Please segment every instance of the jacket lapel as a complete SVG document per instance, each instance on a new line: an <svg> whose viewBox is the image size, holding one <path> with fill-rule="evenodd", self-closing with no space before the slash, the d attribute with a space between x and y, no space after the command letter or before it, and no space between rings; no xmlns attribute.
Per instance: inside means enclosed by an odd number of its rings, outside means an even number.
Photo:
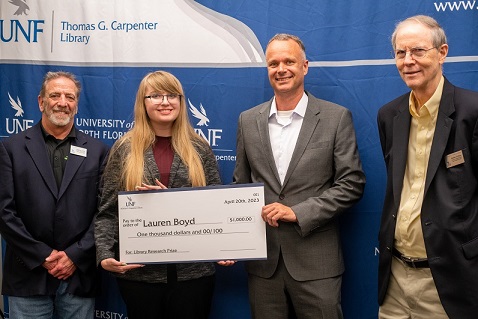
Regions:
<svg viewBox="0 0 478 319"><path fill-rule="evenodd" d="M68 158L60 188L58 199L62 196L68 187L79 168L83 162L87 158L79 155L72 154L70 150ZM87 142L85 138L76 131L76 138L71 141L71 146L74 146L87 149ZM88 151L85 155L88 156Z"/></svg>
<svg viewBox="0 0 478 319"><path fill-rule="evenodd" d="M282 188L284 188L293 172L300 160L306 148L310 141L312 136L316 129L320 120L319 113L320 113L320 109L317 103L311 103L311 97L309 94L309 101L299 134L297 140L295 148L292 155L291 160L288 167Z"/></svg>
<svg viewBox="0 0 478 319"><path fill-rule="evenodd" d="M399 111L393 120L393 136L392 161L394 162L393 167L393 195L396 207L398 207L400 203L403 183L403 178L405 171L407 161L409 136L411 117L409 110L409 99L407 98L399 107Z"/></svg>
<svg viewBox="0 0 478 319"><path fill-rule="evenodd" d="M259 112L259 116L257 118L257 128L259 135L260 142L262 147L260 148L263 150L265 158L267 159L271 171L276 179L280 185L280 180L279 176L272 151L270 138L268 121L272 100L267 103L264 106Z"/></svg>
<svg viewBox="0 0 478 319"><path fill-rule="evenodd" d="M40 124L38 124L32 128L31 132L27 132L26 139L26 147L31 157L42 177L45 183L50 190L50 191L57 199L58 190L53 172L47 153L45 143L41 129Z"/></svg>
<svg viewBox="0 0 478 319"><path fill-rule="evenodd" d="M444 154L453 122L453 120L449 116L455 112L454 101L454 86L445 79L442 95L438 112L435 131L431 149L427 172L425 187L425 195L442 160L444 160Z"/></svg>

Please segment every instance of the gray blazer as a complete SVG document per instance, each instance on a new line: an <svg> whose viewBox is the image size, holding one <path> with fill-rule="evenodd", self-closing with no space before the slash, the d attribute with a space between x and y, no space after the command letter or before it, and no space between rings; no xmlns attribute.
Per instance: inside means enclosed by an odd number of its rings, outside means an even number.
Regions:
<svg viewBox="0 0 478 319"><path fill-rule="evenodd" d="M265 203L279 202L292 208L298 219L297 223L281 222L277 228L267 225L267 237L268 257L266 261L251 261L246 263L246 268L249 273L265 278L271 277L275 272L281 251L288 271L295 280L302 281L327 278L340 275L344 270L337 217L361 198L365 183L365 177L361 166L351 114L346 108L317 98L306 92L309 98L307 108L295 149L283 185L281 185L272 152L268 128L268 120L272 99L240 114L238 126L236 164L233 178L235 183L265 183Z"/></svg>

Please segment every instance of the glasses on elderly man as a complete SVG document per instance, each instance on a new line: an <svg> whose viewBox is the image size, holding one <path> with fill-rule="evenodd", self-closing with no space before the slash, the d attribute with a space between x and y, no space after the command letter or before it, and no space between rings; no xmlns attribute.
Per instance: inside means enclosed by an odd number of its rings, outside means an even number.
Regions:
<svg viewBox="0 0 478 319"><path fill-rule="evenodd" d="M406 56L407 52L409 52L411 58L422 58L426 56L428 51L433 50L431 49L436 49L438 48L434 47L427 49L416 47L418 48L412 48L408 50L398 49L396 49L393 53L395 59L404 59Z"/></svg>
<svg viewBox="0 0 478 319"><path fill-rule="evenodd" d="M156 104L161 103L163 102L166 97L166 101L173 103L179 101L181 95L177 94L159 94L155 93L144 97L145 98L149 98L151 102Z"/></svg>

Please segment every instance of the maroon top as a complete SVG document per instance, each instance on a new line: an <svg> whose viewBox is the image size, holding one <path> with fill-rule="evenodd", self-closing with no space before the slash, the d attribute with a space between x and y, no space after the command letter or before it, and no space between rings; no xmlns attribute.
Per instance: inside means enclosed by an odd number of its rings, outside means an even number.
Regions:
<svg viewBox="0 0 478 319"><path fill-rule="evenodd" d="M166 137L156 136L156 139L153 148L154 157L160 174L160 178L161 178L160 182L168 188L169 183L170 171L172 163L174 156L174 152L172 148L171 141L171 137Z"/></svg>

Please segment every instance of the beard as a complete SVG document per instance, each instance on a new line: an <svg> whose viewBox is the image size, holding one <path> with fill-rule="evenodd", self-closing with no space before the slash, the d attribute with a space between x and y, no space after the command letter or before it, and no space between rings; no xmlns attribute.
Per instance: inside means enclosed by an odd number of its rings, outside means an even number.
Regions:
<svg viewBox="0 0 478 319"><path fill-rule="evenodd" d="M70 111L69 109L65 108L53 107L49 107L45 105L43 113L47 116L48 120L53 124L60 127L67 126L73 119L76 112Z"/></svg>

